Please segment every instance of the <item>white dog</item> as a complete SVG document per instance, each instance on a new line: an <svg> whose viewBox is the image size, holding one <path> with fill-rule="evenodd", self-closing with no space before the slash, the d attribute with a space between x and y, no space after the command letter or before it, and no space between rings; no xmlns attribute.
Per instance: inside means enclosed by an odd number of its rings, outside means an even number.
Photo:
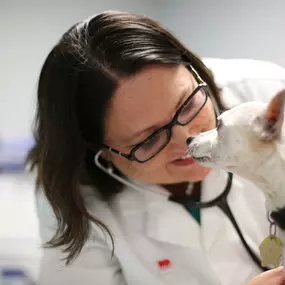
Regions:
<svg viewBox="0 0 285 285"><path fill-rule="evenodd" d="M285 90L282 90L273 98L269 104L258 102L252 102L244 103L226 112L219 116L217 128L199 135L192 140L189 146L190 153L199 164L213 168L220 168L239 175L254 182L263 192L266 198L266 206L267 210L272 212L271 216L282 230L285 230L285 125L283 126L285 99ZM283 232L284 239L283 244L285 239L285 232Z"/></svg>

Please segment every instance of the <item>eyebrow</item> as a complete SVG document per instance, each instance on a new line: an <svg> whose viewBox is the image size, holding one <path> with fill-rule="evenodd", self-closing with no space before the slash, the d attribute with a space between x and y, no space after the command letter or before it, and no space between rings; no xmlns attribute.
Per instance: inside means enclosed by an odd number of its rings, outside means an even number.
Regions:
<svg viewBox="0 0 285 285"><path fill-rule="evenodd" d="M155 125L151 126L137 132L130 137L123 140L130 144L136 138L147 132L153 131L150 133L152 133L159 129L163 126L165 125L165 124L163 125L159 125L161 126ZM181 107L184 102L185 96L186 96L193 85L188 85L182 92L182 94L179 101L178 102L175 107L176 113L180 107ZM195 89L196 87L194 84L194 90L193 88L192 93Z"/></svg>

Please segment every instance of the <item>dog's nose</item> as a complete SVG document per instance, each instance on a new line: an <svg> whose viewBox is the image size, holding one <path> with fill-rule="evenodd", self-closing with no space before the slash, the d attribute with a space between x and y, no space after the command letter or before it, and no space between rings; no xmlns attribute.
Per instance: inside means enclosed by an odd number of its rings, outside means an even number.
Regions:
<svg viewBox="0 0 285 285"><path fill-rule="evenodd" d="M194 137L190 137L186 139L186 144L189 145L191 145L189 144L193 141Z"/></svg>

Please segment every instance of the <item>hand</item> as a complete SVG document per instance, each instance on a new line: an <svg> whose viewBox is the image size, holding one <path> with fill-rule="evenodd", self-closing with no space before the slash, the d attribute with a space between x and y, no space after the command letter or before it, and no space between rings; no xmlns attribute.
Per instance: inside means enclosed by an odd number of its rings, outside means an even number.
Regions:
<svg viewBox="0 0 285 285"><path fill-rule="evenodd" d="M279 267L265 272L264 272L250 280L246 285L285 285L285 274L284 270L282 266Z"/></svg>

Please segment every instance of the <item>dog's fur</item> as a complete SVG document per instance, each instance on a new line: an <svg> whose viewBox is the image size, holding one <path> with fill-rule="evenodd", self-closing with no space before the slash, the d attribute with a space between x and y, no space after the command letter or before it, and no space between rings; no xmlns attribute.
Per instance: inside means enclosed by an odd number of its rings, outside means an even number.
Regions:
<svg viewBox="0 0 285 285"><path fill-rule="evenodd" d="M266 205L267 211L271 213L271 217L282 231L279 235L283 242L283 267L285 264L285 163L285 123L284 125L285 90L282 90L267 104L259 102L250 102L242 104L220 115L217 128L199 135L192 140L189 146L189 151L199 164L213 168L220 168L239 175L254 182L264 193L266 200Z"/></svg>
<svg viewBox="0 0 285 285"><path fill-rule="evenodd" d="M282 90L267 104L259 102L252 102L244 103L220 115L217 128L199 135L192 140L189 146L190 152L199 164L213 168L220 168L239 175L254 182L263 192L266 198L266 206L268 211L272 211L272 216L281 229L285 230L285 125L283 125L284 118L285 90Z"/></svg>

